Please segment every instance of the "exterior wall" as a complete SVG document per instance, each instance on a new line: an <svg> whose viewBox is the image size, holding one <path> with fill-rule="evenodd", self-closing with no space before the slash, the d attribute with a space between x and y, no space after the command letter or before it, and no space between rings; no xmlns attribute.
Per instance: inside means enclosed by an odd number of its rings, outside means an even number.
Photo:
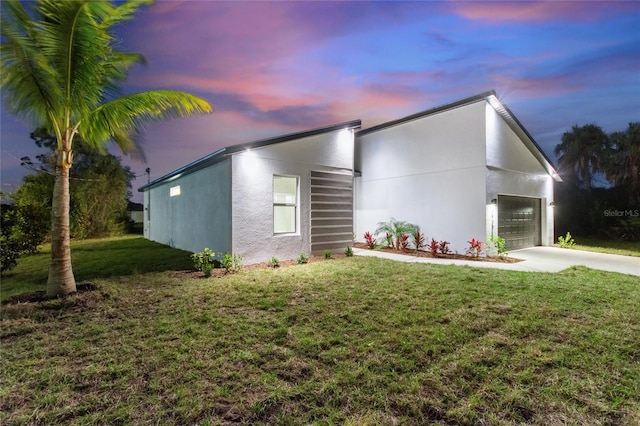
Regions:
<svg viewBox="0 0 640 426"><path fill-rule="evenodd" d="M233 253L242 255L245 264L264 262L273 256L281 260L296 259L301 252L309 253L311 248L310 233L310 176L312 170L317 171L342 172L353 175L353 132L349 130L342 130L276 144L233 154L232 159L232 211ZM274 174L278 175L299 176L299 181L297 230L295 234L274 235L273 230L273 186L272 179Z"/></svg>
<svg viewBox="0 0 640 426"><path fill-rule="evenodd" d="M362 241L365 231L374 232L378 222L387 221L392 217L419 225L428 239L448 240L453 251L464 253L471 238L484 238L486 226L485 220L486 156L485 147L486 125L485 100L425 117L357 137L356 144L355 170L362 172L355 182L355 232L357 241Z"/></svg>
<svg viewBox="0 0 640 426"><path fill-rule="evenodd" d="M144 236L151 240L174 247L193 252L199 252L208 247L217 253L231 251L231 160L225 160L206 168L151 188L144 192L145 219L144 224ZM181 189L181 194L172 198L169 193L171 188L178 185Z"/></svg>
<svg viewBox="0 0 640 426"><path fill-rule="evenodd" d="M497 206L491 204L491 199L497 199L499 194L541 198L541 239L542 245L549 245L553 244L554 233L553 228L553 207L548 205L553 201L553 180L546 170L493 108L487 102L486 107L487 124L486 128L487 136L486 204L487 213L486 234L488 239L492 232L496 236L498 219Z"/></svg>

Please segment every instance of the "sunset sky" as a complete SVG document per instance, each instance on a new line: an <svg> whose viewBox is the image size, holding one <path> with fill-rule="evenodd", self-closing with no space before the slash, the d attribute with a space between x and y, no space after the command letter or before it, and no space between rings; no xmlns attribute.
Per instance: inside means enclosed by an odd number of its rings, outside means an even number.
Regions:
<svg viewBox="0 0 640 426"><path fill-rule="evenodd" d="M123 90L130 92L163 88L185 90L206 98L216 109L214 114L148 126L144 136L147 164L126 160L139 177L134 182L134 201L142 199L136 189L148 181L143 171L149 166L152 180L222 147L361 118L364 128L494 89L551 159L555 158L553 152L563 133L576 124L596 123L608 132L624 130L630 121L640 121L640 1L504 2L459 1L363 2L234 2L170 0L141 10L136 19L119 29L124 49L145 54L148 66L134 68ZM2 189L10 191L28 171L18 165L20 156L34 156L39 152L29 137L31 129L3 111L1 115Z"/></svg>

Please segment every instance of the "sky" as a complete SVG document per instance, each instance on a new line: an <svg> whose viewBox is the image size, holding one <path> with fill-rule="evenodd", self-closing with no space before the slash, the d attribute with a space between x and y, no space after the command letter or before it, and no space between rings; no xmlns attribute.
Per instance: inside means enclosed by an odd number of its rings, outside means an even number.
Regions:
<svg viewBox="0 0 640 426"><path fill-rule="evenodd" d="M575 125L596 124L608 132L625 130L629 122L640 121L640 1L411 1L315 1L250 1L159 0L153 6L141 9L134 20L117 29L122 50L143 53L148 65L134 67L122 89L126 93L157 89L185 90L208 100L215 109L215 113L148 125L143 134L146 163L123 157L138 177L133 183L135 202L143 199L136 189L148 182L144 169L149 168L151 181L225 146L361 119L362 129L494 89L551 160L563 134ZM2 191L11 191L30 170L20 166L20 156L37 156L38 149L28 135L33 130L2 110L0 114L1 173Z"/></svg>

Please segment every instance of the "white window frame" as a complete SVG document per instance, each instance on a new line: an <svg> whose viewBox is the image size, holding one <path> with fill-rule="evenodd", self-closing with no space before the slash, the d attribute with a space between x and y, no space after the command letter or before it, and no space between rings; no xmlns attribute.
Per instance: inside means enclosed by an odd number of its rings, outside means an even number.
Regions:
<svg viewBox="0 0 640 426"><path fill-rule="evenodd" d="M273 231L274 235L287 235L296 234L298 230L299 194L299 176L281 175L274 174L272 181L273 189L272 187L273 197ZM294 194L295 198L293 202L289 201L276 201L276 180L277 178L295 179L295 192ZM293 207L293 230L286 230L284 231L276 229L277 212L276 214L277 207Z"/></svg>

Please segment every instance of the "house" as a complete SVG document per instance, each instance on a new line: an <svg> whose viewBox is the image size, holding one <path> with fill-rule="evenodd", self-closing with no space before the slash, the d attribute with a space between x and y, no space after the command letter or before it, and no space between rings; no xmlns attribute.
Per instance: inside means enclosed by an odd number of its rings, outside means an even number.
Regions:
<svg viewBox="0 0 640 426"><path fill-rule="evenodd" d="M331 126L224 148L157 179L140 188L144 196L144 236L151 240L196 253L207 247L218 253L242 254L244 263L251 264L266 261L273 256L283 260L297 258L300 253L322 253L325 249L342 250L353 243L353 193L354 133L361 125L360 119Z"/></svg>
<svg viewBox="0 0 640 426"><path fill-rule="evenodd" d="M452 250L464 253L472 237L486 242L492 234L505 238L508 250L532 246L552 244L554 236L553 223L553 181L561 181L551 163L533 139L493 90L465 99L359 131L356 138L355 163L355 211L354 218L356 239L361 240L366 231L374 231L378 222L394 218L419 225L428 239L448 240Z"/></svg>
<svg viewBox="0 0 640 426"><path fill-rule="evenodd" d="M148 239L193 252L209 247L215 252L241 254L247 264L263 262L274 256L281 260L295 259L301 252L319 254L325 249L340 250L362 239L365 232L375 230L378 223L394 218L417 224L429 239L448 240L453 251L464 253L471 238L487 241L492 234L505 238L508 249L553 244L553 181L561 181L551 163L528 133L493 90L465 99L359 131L360 120L224 148L151 182L139 189L144 193L144 235Z"/></svg>

